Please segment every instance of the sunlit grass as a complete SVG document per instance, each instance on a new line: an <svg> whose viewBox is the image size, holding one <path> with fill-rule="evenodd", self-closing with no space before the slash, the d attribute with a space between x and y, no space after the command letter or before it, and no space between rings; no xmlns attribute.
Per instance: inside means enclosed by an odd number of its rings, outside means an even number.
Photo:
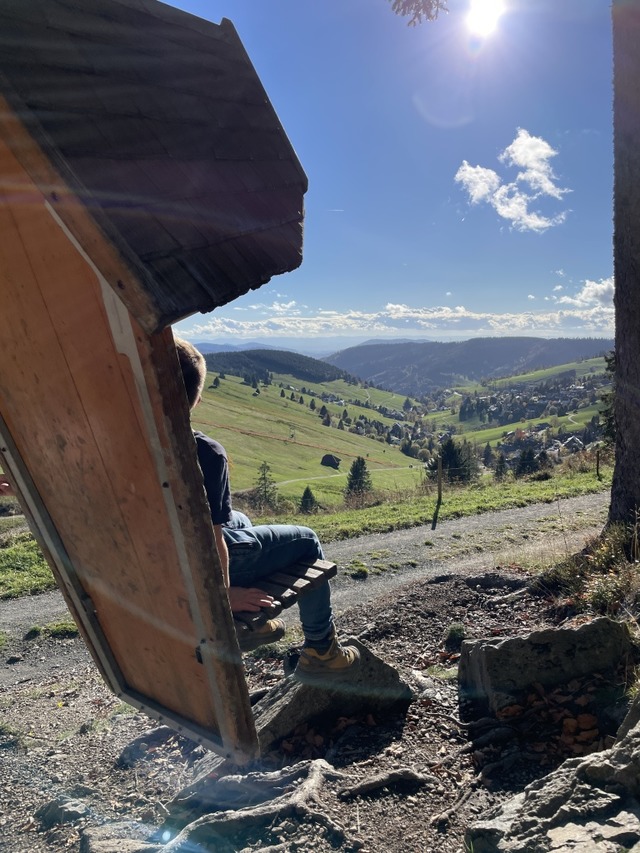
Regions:
<svg viewBox="0 0 640 853"><path fill-rule="evenodd" d="M28 532L15 537L10 538L7 543L0 542L0 599L14 598L20 596L39 593L55 588L56 584L50 569L33 537Z"/></svg>
<svg viewBox="0 0 640 853"><path fill-rule="evenodd" d="M440 521L505 509L522 507L536 503L548 503L567 498L599 492L610 486L612 469L604 466L599 481L593 471L561 473L549 480L519 480L499 484L491 480L465 487L445 485L438 517ZM359 509L342 509L326 514L303 515L295 514L280 517L272 516L261 519L265 523L280 522L313 526L322 542L351 538L362 534L382 533L431 523L435 515L437 498L435 491L428 495L413 494L398 500L388 499L378 505Z"/></svg>
<svg viewBox="0 0 640 853"><path fill-rule="evenodd" d="M579 611L589 611L612 617L631 618L637 626L640 603L640 577L639 548L640 518L633 524L612 524L601 533L591 539L579 553L572 554L541 572L536 581L539 588L560 603Z"/></svg>

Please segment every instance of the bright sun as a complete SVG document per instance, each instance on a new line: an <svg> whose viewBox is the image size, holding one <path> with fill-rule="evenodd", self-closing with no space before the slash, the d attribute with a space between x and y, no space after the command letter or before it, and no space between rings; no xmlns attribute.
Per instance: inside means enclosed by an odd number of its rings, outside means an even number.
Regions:
<svg viewBox="0 0 640 853"><path fill-rule="evenodd" d="M472 34L480 37L484 37L490 35L494 31L501 16L505 10L504 0L470 0L470 9L466 19L467 27Z"/></svg>

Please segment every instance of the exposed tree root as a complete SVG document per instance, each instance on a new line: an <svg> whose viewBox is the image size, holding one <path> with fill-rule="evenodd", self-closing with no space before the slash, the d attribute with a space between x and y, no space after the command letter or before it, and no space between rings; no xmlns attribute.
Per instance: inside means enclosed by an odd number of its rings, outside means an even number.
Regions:
<svg viewBox="0 0 640 853"><path fill-rule="evenodd" d="M234 834L256 832L276 820L281 821L287 817L321 826L330 834L334 843L348 844L349 840L343 827L318 810L320 792L326 781L345 778L343 774L321 758L311 761L304 761L279 771L250 773L245 775L232 775L220 778L215 784L214 796L219 808L225 809L204 816L189 824L168 844L162 848L162 853L183 853L195 849L218 851L226 849L227 843L225 839ZM279 850L278 845L268 849Z"/></svg>
<svg viewBox="0 0 640 853"><path fill-rule="evenodd" d="M453 816L464 804L471 796L472 792L472 788L468 788L461 793L451 807L440 813L432 817L429 822L433 826L447 823Z"/></svg>
<svg viewBox="0 0 640 853"><path fill-rule="evenodd" d="M339 792L338 796L344 800L377 790L381 788L404 782L414 783L420 785L439 784L438 778L430 774L423 774L419 773L412 768L404 768L396 769L370 777L348 788L344 788Z"/></svg>

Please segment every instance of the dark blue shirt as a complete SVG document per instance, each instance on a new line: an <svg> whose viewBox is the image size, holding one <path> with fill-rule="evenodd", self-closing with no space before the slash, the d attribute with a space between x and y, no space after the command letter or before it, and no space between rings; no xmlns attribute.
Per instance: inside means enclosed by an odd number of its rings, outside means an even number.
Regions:
<svg viewBox="0 0 640 853"><path fill-rule="evenodd" d="M230 521L232 508L230 491L228 461L225 449L222 445L202 432L194 430L194 437L196 442L198 459L203 475L205 489L211 512L212 522L217 525L225 524Z"/></svg>

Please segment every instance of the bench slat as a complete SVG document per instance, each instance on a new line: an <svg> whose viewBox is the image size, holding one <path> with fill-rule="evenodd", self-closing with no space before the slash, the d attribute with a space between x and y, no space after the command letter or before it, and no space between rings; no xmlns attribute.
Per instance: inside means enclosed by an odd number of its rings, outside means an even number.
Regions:
<svg viewBox="0 0 640 853"><path fill-rule="evenodd" d="M270 583L270 577L262 579L254 584L256 588L260 589L272 596L279 601L283 608L287 609L293 605L297 599L297 593L285 585L277 583Z"/></svg>
<svg viewBox="0 0 640 853"><path fill-rule="evenodd" d="M326 582L337 574L337 564L324 560L317 560L313 564L305 563L297 563L281 571L272 574L255 583L256 587L271 595L276 599L272 605L257 612L238 612L234 613L234 619L253 629L261 626L266 620L277 616L283 609L287 609L297 602L298 597Z"/></svg>
<svg viewBox="0 0 640 853"><path fill-rule="evenodd" d="M290 590L294 591L298 596L311 589L315 586L310 579L303 577L297 577L284 572L279 572L269 576L269 581L273 583L280 584Z"/></svg>
<svg viewBox="0 0 640 853"><path fill-rule="evenodd" d="M297 577L304 577L312 581L316 580L319 584L334 577L337 573L337 565L328 561L323 560L319 560L312 564L300 563L292 565L285 570L287 574L294 575Z"/></svg>

